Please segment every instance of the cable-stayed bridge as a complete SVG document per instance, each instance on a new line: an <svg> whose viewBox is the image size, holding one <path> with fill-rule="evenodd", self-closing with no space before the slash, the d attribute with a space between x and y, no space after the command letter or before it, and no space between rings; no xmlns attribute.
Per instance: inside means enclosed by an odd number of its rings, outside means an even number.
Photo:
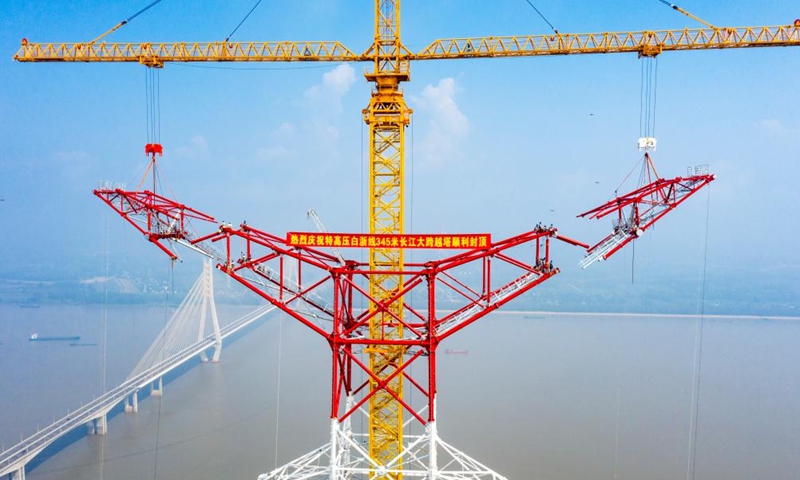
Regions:
<svg viewBox="0 0 800 480"><path fill-rule="evenodd" d="M215 362L220 358L222 340L248 326L276 308L269 304L260 307L220 329L213 294L212 268L210 261L206 261L201 275L137 365L121 384L18 443L0 454L0 479L24 480L26 465L57 440L79 427L86 426L90 434L105 434L107 430L107 416L112 409L123 403L126 412L137 412L139 391L150 386L152 396L160 396L163 391L163 376L198 355L204 361L208 361L207 351L213 349L211 360Z"/></svg>

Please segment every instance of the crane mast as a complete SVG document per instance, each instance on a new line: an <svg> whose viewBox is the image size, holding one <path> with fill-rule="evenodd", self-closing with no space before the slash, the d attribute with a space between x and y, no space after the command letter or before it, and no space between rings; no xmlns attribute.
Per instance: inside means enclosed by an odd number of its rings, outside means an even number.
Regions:
<svg viewBox="0 0 800 480"><path fill-rule="evenodd" d="M374 71L365 75L367 80L375 84L368 107L363 110L364 119L369 127L369 233L374 234L404 234L404 171L405 131L410 122L411 109L407 107L399 84L409 80L409 62L402 59L403 51L400 36L400 0L376 0L374 42L371 48ZM403 407L384 387L369 399L369 454L380 465L386 465L403 451ZM403 392L403 375L394 375L403 365L406 347L401 345L375 344L367 347L370 369L376 376L370 381L374 390L379 382L391 378L386 387L402 398ZM403 319L403 296L392 302L387 311L376 314L370 322L369 334L371 339L401 340L404 336L403 325L395 319ZM393 298L403 287L403 279L399 275L388 273L371 276L369 288L371 298L381 300ZM403 250L395 248L375 248L370 251L370 271L397 271L403 263Z"/></svg>

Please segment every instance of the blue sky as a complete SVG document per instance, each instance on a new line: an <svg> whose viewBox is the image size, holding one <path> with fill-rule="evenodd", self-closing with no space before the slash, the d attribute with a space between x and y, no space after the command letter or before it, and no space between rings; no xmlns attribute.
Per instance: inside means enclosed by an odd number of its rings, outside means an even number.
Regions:
<svg viewBox="0 0 800 480"><path fill-rule="evenodd" d="M575 215L606 201L638 159L641 66L635 54L565 57L439 61L415 63L404 95L415 113L408 134L408 229L417 232L490 232L499 237L528 230L539 221L557 224L565 234L594 244L611 230L607 222L576 219ZM246 221L269 231L314 230L304 212L313 206L331 230L358 231L364 227L366 128L359 113L368 103L370 88L362 76L367 64L295 64L199 65L169 64L160 72L162 168L167 183L179 200L228 222ZM53 2L11 2L0 19L0 138L0 222L9 227L3 236L2 263L45 262L57 269L61 258L95 258L111 229L111 255L128 255L140 262L164 262L163 254L139 241L134 231L109 215L90 192L98 180L124 181L135 187L145 167L146 119L145 68L134 64L20 64L10 61L23 37L33 41L88 41L144 6L143 1ZM663 177L683 175L686 166L708 163L719 180L668 216L638 244L636 252L651 269L686 269L695 277L703 256L707 206L709 231L708 267L758 278L776 270L800 280L800 254L794 245L800 229L797 213L800 139L800 47L669 53L659 56L655 135L660 143L654 159ZM524 0L403 2L402 19L403 42L416 52L436 38L548 33L549 28ZM262 3L234 36L234 40L339 40L356 53L366 50L373 34L372 2L300 1ZM110 41L210 41L226 38L255 2L164 1L106 39ZM534 1L560 32L591 32L695 27L700 25L653 0L613 2ZM743 0L720 2L685 0L678 5L719 26L790 24L800 13L795 2ZM560 264L568 275L582 275L575 265L582 252L564 249ZM621 259L591 269L624 270Z"/></svg>

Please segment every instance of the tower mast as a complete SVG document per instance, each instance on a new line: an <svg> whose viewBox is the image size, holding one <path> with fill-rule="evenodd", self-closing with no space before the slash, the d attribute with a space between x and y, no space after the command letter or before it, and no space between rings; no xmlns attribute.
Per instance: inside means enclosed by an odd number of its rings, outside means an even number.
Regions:
<svg viewBox="0 0 800 480"><path fill-rule="evenodd" d="M400 38L400 0L375 0L375 23L374 42L367 53L372 55L374 71L365 75L367 80L375 84L369 105L363 112L365 122L369 125L370 154L369 159L369 233L374 234L404 234L404 167L405 129L409 124L412 111L406 106L399 84L410 79L408 57ZM383 388L369 400L369 455L379 464L386 464L403 451L403 410L399 402ZM386 379L403 366L406 346L385 344L368 347L370 369L380 381ZM403 317L403 300L402 296L390 305L388 312L375 315L370 322L369 334L371 339L399 339L404 337L403 326L395 320ZM403 288L402 276L387 273L371 276L369 288L371 298L381 300L390 298ZM370 271L397 271L403 263L403 249L378 248L370 250ZM387 386L402 397L403 389L403 375L395 375ZM377 380L372 379L372 388L377 387ZM377 309L373 303L370 308Z"/></svg>

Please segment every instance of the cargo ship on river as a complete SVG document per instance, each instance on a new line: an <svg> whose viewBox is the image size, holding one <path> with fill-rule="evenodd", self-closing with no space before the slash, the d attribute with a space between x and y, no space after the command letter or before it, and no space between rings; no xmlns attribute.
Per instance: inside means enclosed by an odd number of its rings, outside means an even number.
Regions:
<svg viewBox="0 0 800 480"><path fill-rule="evenodd" d="M33 342L42 341L68 341L72 342L80 340L80 335L66 336L39 336L38 333L34 333L29 337L29 341Z"/></svg>

